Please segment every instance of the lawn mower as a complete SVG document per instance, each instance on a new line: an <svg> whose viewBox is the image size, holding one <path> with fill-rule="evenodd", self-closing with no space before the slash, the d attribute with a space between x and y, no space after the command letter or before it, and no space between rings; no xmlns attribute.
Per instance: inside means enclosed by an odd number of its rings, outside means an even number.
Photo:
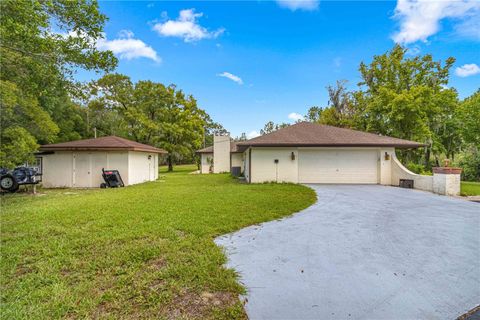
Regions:
<svg viewBox="0 0 480 320"><path fill-rule="evenodd" d="M101 183L100 187L102 188L106 188L108 187L113 188L120 187L124 187L124 184L122 179L118 170L104 170L102 167L102 176L105 182L106 183Z"/></svg>
<svg viewBox="0 0 480 320"><path fill-rule="evenodd" d="M23 166L21 167L17 167L10 171L4 168L0 168L0 186L1 190L11 192L16 192L19 188L20 185L31 185L38 184L40 181L37 176L38 169L33 167L27 167Z"/></svg>

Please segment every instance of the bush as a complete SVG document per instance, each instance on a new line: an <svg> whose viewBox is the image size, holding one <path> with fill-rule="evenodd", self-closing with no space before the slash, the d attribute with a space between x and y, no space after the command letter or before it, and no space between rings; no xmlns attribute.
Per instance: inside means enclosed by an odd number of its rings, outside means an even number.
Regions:
<svg viewBox="0 0 480 320"><path fill-rule="evenodd" d="M467 181L480 181L480 151L476 147L472 147L458 155L456 161L455 159L454 165L463 169L462 172L462 180Z"/></svg>
<svg viewBox="0 0 480 320"><path fill-rule="evenodd" d="M432 175L432 172L428 170L427 170L423 164L418 164L413 162L409 162L406 166L409 170L415 173L423 175Z"/></svg>

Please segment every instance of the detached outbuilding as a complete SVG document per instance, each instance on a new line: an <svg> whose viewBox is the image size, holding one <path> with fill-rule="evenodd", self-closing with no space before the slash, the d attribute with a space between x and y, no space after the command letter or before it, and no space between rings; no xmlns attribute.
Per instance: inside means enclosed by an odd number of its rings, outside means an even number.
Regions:
<svg viewBox="0 0 480 320"><path fill-rule="evenodd" d="M92 139L88 139L41 146L39 156L42 160L42 185L47 188L58 187L74 187L82 188L99 187L103 181L102 174L102 168L110 170L119 170L125 186L158 179L159 156L168 152L155 147L115 136L108 136Z"/></svg>

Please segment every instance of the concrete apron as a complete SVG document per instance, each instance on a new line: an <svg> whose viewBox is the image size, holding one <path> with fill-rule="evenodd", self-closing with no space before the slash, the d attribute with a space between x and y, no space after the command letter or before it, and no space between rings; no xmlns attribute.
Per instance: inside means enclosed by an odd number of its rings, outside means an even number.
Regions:
<svg viewBox="0 0 480 320"><path fill-rule="evenodd" d="M307 209L288 218L246 228L234 233L217 238L216 243L225 248L228 258L227 267L235 269L247 290L246 313L252 319L453 319L476 306L480 301L480 204L421 191L374 185L310 185L318 193L318 202Z"/></svg>

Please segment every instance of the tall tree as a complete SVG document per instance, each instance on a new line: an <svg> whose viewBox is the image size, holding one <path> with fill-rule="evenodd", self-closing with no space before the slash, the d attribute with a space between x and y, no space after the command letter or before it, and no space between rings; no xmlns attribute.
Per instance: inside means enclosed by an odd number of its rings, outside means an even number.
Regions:
<svg viewBox="0 0 480 320"><path fill-rule="evenodd" d="M260 129L260 134L263 135L271 133L282 128L288 127L291 124L286 123L282 123L276 124L272 121L270 121L265 124L263 129Z"/></svg>
<svg viewBox="0 0 480 320"><path fill-rule="evenodd" d="M470 96L464 99L457 110L457 115L461 124L460 129L461 134L463 139L465 143L474 145L480 148L480 89L476 89L478 90Z"/></svg>
<svg viewBox="0 0 480 320"><path fill-rule="evenodd" d="M306 115L305 116L306 121L313 122L319 122L320 118L321 118L323 110L322 108L317 106L314 106L309 108Z"/></svg>
<svg viewBox="0 0 480 320"><path fill-rule="evenodd" d="M347 81L345 80L339 80L334 86L330 85L326 87L329 97L328 106L325 108L313 107L308 110L306 117L307 120L313 122L340 127L355 127L354 119L355 113L353 95L346 87Z"/></svg>
<svg viewBox="0 0 480 320"><path fill-rule="evenodd" d="M429 166L431 153L446 152L451 154L455 149L447 146L454 146L453 140L457 138L452 135L455 125L454 121L446 121L454 114L457 103L457 94L455 90L447 88L449 76L449 71L455 60L454 58L448 58L443 64L439 61L434 61L432 55L428 55L406 58L406 49L398 45L390 51L382 55L374 57L372 62L368 65L362 62L360 68L362 80L359 84L360 90L355 93L355 106L357 114L360 114L360 119L356 119L357 124L364 125L366 130L395 137L423 142L428 145L425 155L425 162ZM410 158L413 153L407 153L405 157ZM415 158L419 159L420 153Z"/></svg>
<svg viewBox="0 0 480 320"><path fill-rule="evenodd" d="M15 160L2 160L1 165L13 166L27 160L39 143L55 142L58 138L58 134L65 139L71 136L71 130L78 130L78 135L82 135L82 126L77 123L80 119L71 121L64 116L69 113L82 117L81 112L72 105L71 96L74 92L75 84L71 75L79 68L96 71L113 69L117 63L111 51L100 51L96 49L95 42L102 34L106 17L98 11L97 1L81 0L70 1L62 0L41 1L37 0L5 0L0 2L2 17L0 21L0 63L2 87L2 95L16 95L15 107L8 102L2 103L2 108L19 110L23 112L2 112L2 125L0 132L2 154L10 153L10 150L23 149L22 156L15 157ZM23 132L13 139L11 132ZM47 134L35 128L44 128L49 131Z"/></svg>
<svg viewBox="0 0 480 320"><path fill-rule="evenodd" d="M90 125L98 126L105 134L115 134L129 138L139 142L161 147L169 152L167 159L169 170L173 170L173 164L177 161L194 159L195 151L201 147L205 140L204 130L211 131L215 129L222 129L219 125L212 122L206 112L198 107L196 99L190 95L186 95L174 85L167 86L150 81L140 81L134 84L129 77L119 74L108 74L91 84L91 94L92 98L88 105L90 114L104 114L109 121L105 124L94 122Z"/></svg>

